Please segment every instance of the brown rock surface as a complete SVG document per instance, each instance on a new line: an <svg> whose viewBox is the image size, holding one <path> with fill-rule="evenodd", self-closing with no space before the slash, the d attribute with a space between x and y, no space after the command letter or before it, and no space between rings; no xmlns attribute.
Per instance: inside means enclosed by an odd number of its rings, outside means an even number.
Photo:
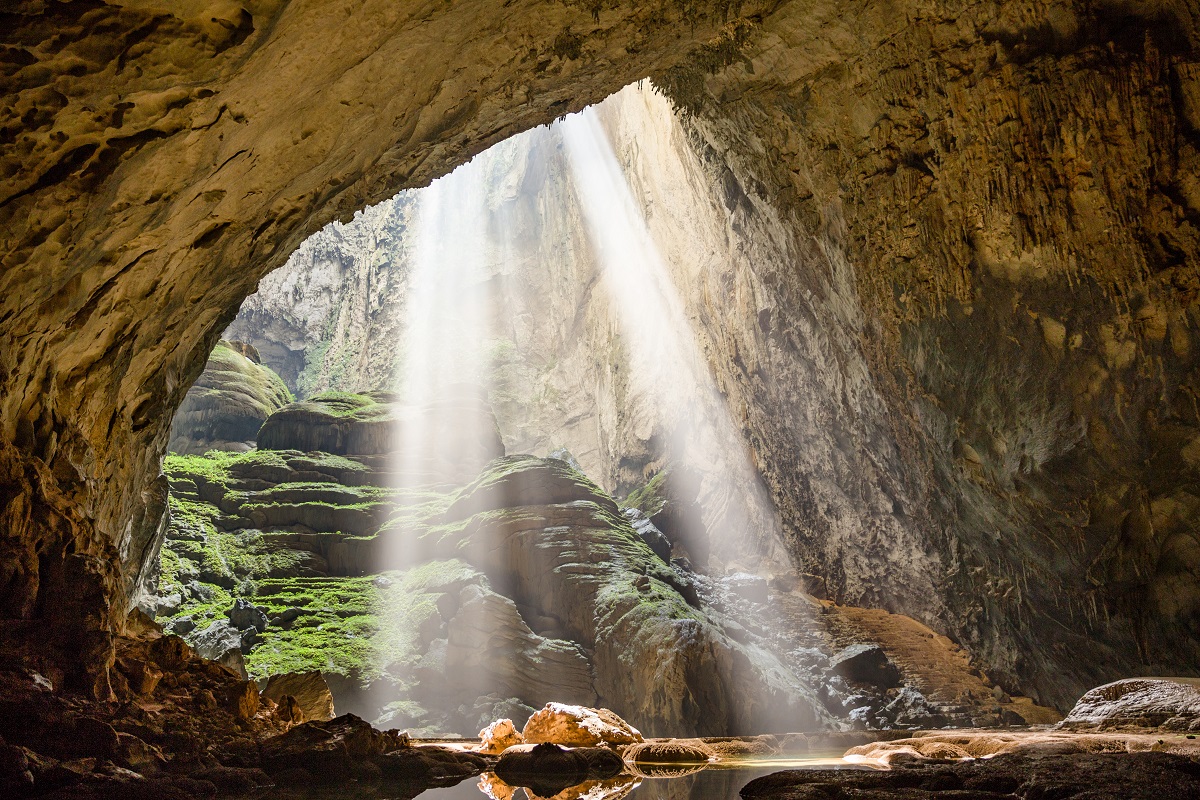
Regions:
<svg viewBox="0 0 1200 800"><path fill-rule="evenodd" d="M293 673L269 676L262 695L278 703L284 695L293 696L307 721L324 721L334 718L334 706L333 697L328 685L320 672L313 671L302 673Z"/></svg>
<svg viewBox="0 0 1200 800"><path fill-rule="evenodd" d="M480 731L479 736L481 743L479 752L490 754L499 754L508 748L517 745L523 744L525 740L521 733L515 729L512 720L506 719L500 719Z"/></svg>
<svg viewBox="0 0 1200 800"><path fill-rule="evenodd" d="M624 745L644 741L641 733L609 709L601 708L591 708L551 702L533 714L525 724L522 734L525 741L532 744L549 743L574 747L587 747L599 745Z"/></svg>

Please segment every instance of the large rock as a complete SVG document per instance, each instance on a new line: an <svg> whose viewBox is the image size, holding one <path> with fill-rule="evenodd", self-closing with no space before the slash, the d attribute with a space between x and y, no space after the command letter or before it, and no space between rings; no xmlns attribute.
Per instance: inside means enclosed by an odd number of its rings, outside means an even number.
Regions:
<svg viewBox="0 0 1200 800"><path fill-rule="evenodd" d="M268 624L268 619L263 609L252 604L243 598L237 598L227 614L230 624L239 631L244 631L251 628L259 632L264 631Z"/></svg>
<svg viewBox="0 0 1200 800"><path fill-rule="evenodd" d="M522 733L524 740L530 743L552 743L565 746L586 747L601 745L625 745L643 741L642 734L610 710L603 708L589 708L552 702L536 712L527 722Z"/></svg>
<svg viewBox="0 0 1200 800"><path fill-rule="evenodd" d="M277 703L283 696L290 696L296 699L306 721L324 721L334 718L334 703L331 691L321 672L315 670L301 673L291 673L269 676L262 694Z"/></svg>
<svg viewBox="0 0 1200 800"><path fill-rule="evenodd" d="M479 752L490 754L500 754L510 747L517 745L524 744L524 738L521 733L516 730L512 721L508 719L500 719L480 731L479 736L481 743Z"/></svg>
<svg viewBox="0 0 1200 800"><path fill-rule="evenodd" d="M357 762L366 761L408 747L407 740L390 733L381 733L356 716L348 714L328 721L304 723L262 743L260 750L264 769L276 773L291 769L302 769L321 781L333 781L349 776Z"/></svg>
<svg viewBox="0 0 1200 800"><path fill-rule="evenodd" d="M509 785L529 787L535 795L551 797L566 788L591 780L603 780L620 774L624 768L624 760L610 749L601 747L583 747L571 749L548 743L515 745L504 751L494 769L496 775Z"/></svg>
<svg viewBox="0 0 1200 800"><path fill-rule="evenodd" d="M891 688L900 684L901 674L880 646L868 644L854 644L832 657L830 665L833 672L855 682L883 688Z"/></svg>
<svg viewBox="0 0 1200 800"><path fill-rule="evenodd" d="M1179 731L1200 731L1200 679L1132 678L1117 681L1094 688L1083 695L1060 725L1065 728L1158 728Z"/></svg>
<svg viewBox="0 0 1200 800"><path fill-rule="evenodd" d="M249 345L221 340L209 355L204 371L188 391L172 422L169 450L183 454L200 454L214 449L243 452L254 447L258 431L269 416L292 401L291 394L278 376L269 368L260 363L255 349Z"/></svg>

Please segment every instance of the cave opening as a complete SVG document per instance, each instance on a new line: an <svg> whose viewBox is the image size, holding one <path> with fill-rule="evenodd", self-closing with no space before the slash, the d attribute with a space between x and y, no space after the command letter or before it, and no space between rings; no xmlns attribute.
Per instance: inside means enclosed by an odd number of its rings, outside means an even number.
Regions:
<svg viewBox="0 0 1200 800"><path fill-rule="evenodd" d="M510 797L480 750L422 748L351 716L319 723L334 707L417 732L463 732L504 713L518 720L547 696L609 703L650 734L860 727L875 759L919 766L878 776L793 774L746 787L747 798L862 790L883 795L1023 786L1027 793L1195 796L1200 652L1200 152L1200 31L1195 0L1083 0L857 4L651 0L439 3L29 1L0 11L0 19L0 670L0 795L59 797L227 796L331 782L363 796L413 796L412 773L475 777L498 798ZM424 187L507 137L583 107L648 74L688 113L659 129L640 116L593 108L615 158L581 191L571 155L597 143L587 128L543 130L542 159L504 143L483 183L367 210L399 188ZM614 728L600 757L625 777L588 795L621 796L655 754ZM705 759L805 747L816 738L785 736L669 745ZM359 223L325 230L297 252L318 269L271 273L312 233L363 208ZM1131 727L1104 740L1124 755L1098 758L1077 730ZM144 616L144 608L200 647L207 636L229 663L219 666ZM171 418L211 354L210 367L193 390L163 475ZM892 742L877 727L975 727ZM437 473L473 459L478 469L438 484ZM519 234L501 260L492 227ZM466 353L434 353L426 343L468 341ZM421 281L418 262L439 265L441 281ZM673 294L655 281L653 243ZM587 211L605 194L610 211L598 222ZM218 339L263 276L263 289ZM161 565L160 593L140 594ZM222 401L222 379L246 390ZM1064 728L1031 731L1065 713Z"/></svg>
<svg viewBox="0 0 1200 800"><path fill-rule="evenodd" d="M277 694L307 673L321 673L337 709L422 735L473 734L499 718L521 725L547 701L609 707L655 735L733 735L838 726L852 687L832 679L833 640L813 625L814 605L782 550L781 523L728 401L719 387L684 291L696 292L696 271L727 282L725 256L739 245L732 215L667 99L643 81L590 108L496 145L425 189L406 191L312 237L246 301L175 417L165 469L172 485L171 516L156 588L140 604L199 649ZM896 683L878 687L877 709L894 698ZM751 302L747 324L759 325L760 310Z"/></svg>

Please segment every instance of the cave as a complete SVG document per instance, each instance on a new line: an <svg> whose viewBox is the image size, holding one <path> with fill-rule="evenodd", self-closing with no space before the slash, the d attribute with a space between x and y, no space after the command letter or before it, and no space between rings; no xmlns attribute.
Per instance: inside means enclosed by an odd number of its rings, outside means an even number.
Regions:
<svg viewBox="0 0 1200 800"><path fill-rule="evenodd" d="M842 769L734 777L696 792L755 797L976 793L980 796L1134 796L1149 782L1164 797L1194 797L1200 726L1200 268L1200 6L1193 0L897 0L887 3L567 0L439 4L15 0L0 7L4 107L0 186L0 786L21 796L203 796L329 790L398 797L475 776L497 793L507 756L415 739L473 733L486 720L536 720L544 701L610 708L578 725L619 737L532 750L581 780L513 783L546 798L593 778L606 796L623 796L656 757L721 759L837 748ZM422 318L439 337L486 330L489 389L458 392L413 369ZM452 283L445 250L500 233L515 260L470 286ZM340 659L336 636L420 671L421 694L355 666L311 664L312 652ZM446 469L401 444L416 430L464 452L436 499L411 472ZM267 676L322 672L341 715L328 722L305 713L311 683L272 691ZM488 635L508 625L518 675L498 672L468 628ZM463 233L464 177L486 194L488 229ZM391 626L365 620L365 596L406 613ZM639 250L662 271L613 280ZM393 281L416 298L406 312L381 300ZM421 295L421 242L442 248L427 259L433 294ZM225 646L202 647L196 636L220 624ZM255 385L231 406L222 379ZM576 568L593 596L555 578ZM592 145L612 163L585 175ZM419 538L378 535L388 519Z"/></svg>

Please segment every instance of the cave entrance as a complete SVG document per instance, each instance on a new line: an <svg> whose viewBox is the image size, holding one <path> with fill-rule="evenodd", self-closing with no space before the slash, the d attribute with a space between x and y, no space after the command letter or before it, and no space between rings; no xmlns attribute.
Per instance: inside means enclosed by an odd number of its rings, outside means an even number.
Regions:
<svg viewBox="0 0 1200 800"><path fill-rule="evenodd" d="M817 695L823 643L810 628L779 540L777 517L717 377L733 365L709 363L718 329L705 328L705 309L742 300L726 265L739 244L731 209L666 99L642 82L582 112L499 144L425 189L408 191L314 235L247 300L176 416L166 468L172 487L172 517L156 595L145 604L202 652L283 692L323 696L319 672L339 709L420 735L473 734L497 718L521 722L548 700L609 707L654 735L712 735L812 728L832 721ZM755 305L744 302L750 324L759 324Z"/></svg>

